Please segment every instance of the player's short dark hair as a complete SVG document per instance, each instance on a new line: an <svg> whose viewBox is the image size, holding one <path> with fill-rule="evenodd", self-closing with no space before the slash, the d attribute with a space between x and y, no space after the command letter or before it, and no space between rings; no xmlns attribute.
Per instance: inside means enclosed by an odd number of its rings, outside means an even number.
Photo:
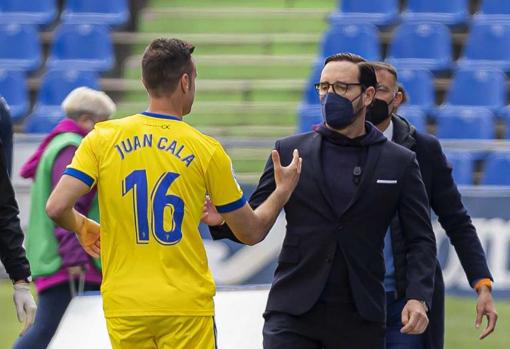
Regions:
<svg viewBox="0 0 510 349"><path fill-rule="evenodd" d="M356 54L351 53L347 52L342 52L330 56L325 59L324 66L331 62L344 61L350 62L355 64L358 66L359 74L358 79L362 86L362 91L369 87L377 88L377 81L374 68L371 64L366 61L363 57Z"/></svg>
<svg viewBox="0 0 510 349"><path fill-rule="evenodd" d="M152 41L145 50L142 60L142 77L145 85L150 94L159 97L165 94L171 93L175 90L182 75L186 73L191 74L193 67L191 56L195 47L191 44L178 39L159 38Z"/></svg>

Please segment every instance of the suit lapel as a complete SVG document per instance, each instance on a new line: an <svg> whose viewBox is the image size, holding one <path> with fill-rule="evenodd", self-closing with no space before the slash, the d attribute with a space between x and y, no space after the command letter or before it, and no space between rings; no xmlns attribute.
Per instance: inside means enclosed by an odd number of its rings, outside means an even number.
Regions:
<svg viewBox="0 0 510 349"><path fill-rule="evenodd" d="M323 171L322 162L321 148L322 144L322 136L318 133L314 132L312 136L310 148L310 153L309 160L311 164L312 177L314 178L319 189L323 196L324 196L332 211L336 213L335 207L333 202L330 196L330 190L328 189ZM307 166L303 163L303 167Z"/></svg>
<svg viewBox="0 0 510 349"><path fill-rule="evenodd" d="M382 148L383 143L379 143L368 147L367 158L363 169L361 179L358 188L355 192L353 198L345 210L344 214L352 207L361 196L366 188L370 183L374 175L375 170L379 159Z"/></svg>

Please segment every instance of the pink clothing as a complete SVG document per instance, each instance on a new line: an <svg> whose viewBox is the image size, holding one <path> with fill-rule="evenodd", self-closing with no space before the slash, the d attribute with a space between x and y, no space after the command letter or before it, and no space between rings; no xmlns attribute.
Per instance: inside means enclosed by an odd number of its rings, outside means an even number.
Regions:
<svg viewBox="0 0 510 349"><path fill-rule="evenodd" d="M36 173L37 167L42 156L46 148L53 139L58 135L63 133L72 132L86 137L87 131L82 129L74 120L67 118L63 118L57 125L45 138L39 146L35 152L30 158L23 166L20 171L20 175L24 178L34 178Z"/></svg>
<svg viewBox="0 0 510 349"><path fill-rule="evenodd" d="M39 293L47 289L62 283L67 283L70 277L68 273L66 268L61 268L58 272L50 276L39 277L34 280L34 282L37 292ZM85 275L85 279L86 283L91 283L100 285L102 281L102 275L100 271L94 266L89 262L85 266L87 271Z"/></svg>
<svg viewBox="0 0 510 349"><path fill-rule="evenodd" d="M62 260L62 265L60 270L53 274L48 276L39 277L34 280L37 291L40 292L59 284L68 282L70 278L67 268L74 266L84 266L86 271L85 278L86 283L100 284L102 280L101 271L94 266L91 259L81 247L74 233L67 231L60 227L55 227L55 233L58 243L58 251ZM36 173L39 162L46 148L53 138L60 134L70 132L85 136L87 132L80 128L74 120L65 118L61 121L43 141L31 158L26 162L19 173L25 178L34 178ZM77 148L74 146L68 146L60 151L53 164L51 176L51 182L52 189L56 186L65 169L71 162ZM79 199L75 206L76 210L86 215L89 211L96 192L93 188L90 192Z"/></svg>

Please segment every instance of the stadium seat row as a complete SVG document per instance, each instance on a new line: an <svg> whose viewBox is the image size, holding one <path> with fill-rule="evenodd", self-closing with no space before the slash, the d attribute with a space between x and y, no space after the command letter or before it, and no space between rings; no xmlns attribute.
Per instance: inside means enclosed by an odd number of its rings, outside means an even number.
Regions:
<svg viewBox="0 0 510 349"><path fill-rule="evenodd" d="M397 27L393 34L386 60L393 65L400 67L414 67L418 66L429 69L435 73L442 73L450 71L456 67L496 67L510 73L510 21L505 23L501 22L474 22L470 27L470 31L464 47L463 55L456 64L453 60L452 47L452 40L450 30L444 24L432 22L421 22L405 23ZM374 25L363 23L344 23L331 25L323 39L321 50L321 56L326 57L334 53L346 51L356 53L370 60L382 60L381 45L379 41L379 31Z"/></svg>
<svg viewBox="0 0 510 349"><path fill-rule="evenodd" d="M61 18L65 23L92 24L100 24L112 26L120 26L126 23L129 18L129 10L127 0L65 0L64 7ZM0 23L31 24L43 27L53 23L57 17L58 9L56 0L38 0L34 1L18 0L0 0Z"/></svg>
<svg viewBox="0 0 510 349"><path fill-rule="evenodd" d="M417 107L427 114L433 117L445 109L454 110L459 109L487 109L481 113L491 115L487 118L491 120L493 116L498 117L507 117L510 113L507 98L508 92L506 75L502 70L495 68L462 68L455 71L443 105L438 108L435 106L434 83L434 78L431 72L425 69L405 69L398 69L398 79L405 89L408 96L407 105ZM319 81L322 62L319 62L313 72L305 92L305 102L309 104L319 104L319 99L315 90L313 84Z"/></svg>
<svg viewBox="0 0 510 349"><path fill-rule="evenodd" d="M71 66L75 69L104 72L109 70L113 67L114 59L113 45L111 40L109 28L101 25L83 24L62 24L56 29L46 65L50 68L66 66ZM42 49L37 30L31 25L9 24L0 24L0 69L20 70L32 72L40 68L43 58Z"/></svg>
<svg viewBox="0 0 510 349"><path fill-rule="evenodd" d="M52 127L51 124L40 124L44 129L33 130L29 124L40 115L48 114L48 116L63 116L60 108L60 104L70 91L79 86L85 86L96 89L99 89L97 74L92 71L64 70L53 69L47 72L42 78L33 112L26 127L28 132L50 131ZM30 108L25 74L20 71L14 71L0 70L0 94L8 101L13 121L18 121L27 114Z"/></svg>
<svg viewBox="0 0 510 349"><path fill-rule="evenodd" d="M469 11L469 0L407 0L407 5L405 10L399 14L399 0L339 0L339 10L332 14L330 18L332 24L340 23L344 24L348 22L360 22L369 23L383 27L394 25L400 22L429 21L441 23L452 27L467 24L471 17ZM505 0L482 0L479 11L473 17L474 20L479 21L491 22L496 21L510 21L510 2Z"/></svg>
<svg viewBox="0 0 510 349"><path fill-rule="evenodd" d="M508 176L508 170L510 167L510 152L494 152L487 155L484 162L482 176L480 182L481 185L510 185L510 176ZM465 151L458 151L454 152L446 152L446 156L453 168L453 177L458 185L472 185L473 183L474 164L476 157L472 153Z"/></svg>

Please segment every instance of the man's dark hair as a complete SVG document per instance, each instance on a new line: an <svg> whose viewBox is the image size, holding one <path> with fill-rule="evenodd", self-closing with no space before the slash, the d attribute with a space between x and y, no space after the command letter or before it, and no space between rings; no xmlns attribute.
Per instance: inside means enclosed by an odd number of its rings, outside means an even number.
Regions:
<svg viewBox="0 0 510 349"><path fill-rule="evenodd" d="M178 39L173 39L159 38L152 41L145 51L142 60L142 76L144 83L150 94L156 97L160 97L165 94L172 93L176 88L180 79L184 73L191 74L193 67L191 56L195 47L191 44Z"/></svg>
<svg viewBox="0 0 510 349"><path fill-rule="evenodd" d="M363 57L356 54L351 53L347 52L339 53L330 56L325 59L324 66L331 62L341 61L345 61L353 63L357 65L359 70L359 74L358 78L360 83L363 90L371 86L375 88L377 87L377 81L374 68L371 64L366 61Z"/></svg>
<svg viewBox="0 0 510 349"><path fill-rule="evenodd" d="M395 79L395 81L398 81L398 76L396 68L392 65L384 62L370 62L370 64L374 67L375 71L383 70L387 71L393 75Z"/></svg>

